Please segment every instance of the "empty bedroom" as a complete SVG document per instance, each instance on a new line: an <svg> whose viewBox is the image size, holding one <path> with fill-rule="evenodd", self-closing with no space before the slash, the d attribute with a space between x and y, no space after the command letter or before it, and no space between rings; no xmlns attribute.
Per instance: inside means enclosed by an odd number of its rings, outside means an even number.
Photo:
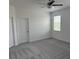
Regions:
<svg viewBox="0 0 79 59"><path fill-rule="evenodd" d="M9 59L70 59L70 0L9 0Z"/></svg>

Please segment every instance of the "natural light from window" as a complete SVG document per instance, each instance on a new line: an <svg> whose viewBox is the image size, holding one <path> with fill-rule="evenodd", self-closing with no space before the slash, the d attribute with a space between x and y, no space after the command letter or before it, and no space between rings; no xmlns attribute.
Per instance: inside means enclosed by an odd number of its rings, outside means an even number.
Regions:
<svg viewBox="0 0 79 59"><path fill-rule="evenodd" d="M54 16L54 31L61 31L61 16Z"/></svg>

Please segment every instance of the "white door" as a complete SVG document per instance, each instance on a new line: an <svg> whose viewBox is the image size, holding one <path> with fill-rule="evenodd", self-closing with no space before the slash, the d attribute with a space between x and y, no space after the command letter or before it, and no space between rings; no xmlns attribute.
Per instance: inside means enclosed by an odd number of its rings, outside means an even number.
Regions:
<svg viewBox="0 0 79 59"><path fill-rule="evenodd" d="M16 18L16 23L17 35L17 42L18 44L26 42L29 42L29 20L25 18L23 18L19 17L21 18Z"/></svg>

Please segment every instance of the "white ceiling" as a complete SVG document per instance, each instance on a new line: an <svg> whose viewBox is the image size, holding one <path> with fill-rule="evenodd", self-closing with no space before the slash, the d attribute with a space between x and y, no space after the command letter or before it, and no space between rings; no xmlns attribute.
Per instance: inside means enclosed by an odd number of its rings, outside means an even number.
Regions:
<svg viewBox="0 0 79 59"><path fill-rule="evenodd" d="M10 0L10 4L16 7L21 8L40 8L44 5L37 4L40 3L47 3L49 1L47 0ZM56 7L52 9L50 9L48 10L53 10L51 11L57 10L63 8L64 8L70 5L70 0L55 0L56 2L54 3L62 3L64 5L60 7ZM48 9L47 7L42 8L44 9Z"/></svg>

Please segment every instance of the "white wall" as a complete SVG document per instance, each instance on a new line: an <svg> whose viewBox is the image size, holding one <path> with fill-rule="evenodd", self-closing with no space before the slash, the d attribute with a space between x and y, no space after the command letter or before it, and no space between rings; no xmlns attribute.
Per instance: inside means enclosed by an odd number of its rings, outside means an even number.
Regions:
<svg viewBox="0 0 79 59"><path fill-rule="evenodd" d="M12 22L12 16L15 20L15 7L10 5L9 6L9 47L12 47L14 45L13 40L13 35Z"/></svg>
<svg viewBox="0 0 79 59"><path fill-rule="evenodd" d="M49 38L50 36L50 32L49 34L50 28L50 24L49 13L45 11L40 8L32 8L34 7L30 8L32 7L28 8L24 8L26 9L16 7L16 16L17 18L20 17L24 17L24 18L28 17L29 19L29 25L30 37L30 41L34 41L46 38ZM17 20L18 19L16 19L16 20Z"/></svg>
<svg viewBox="0 0 79 59"><path fill-rule="evenodd" d="M9 17L15 17L15 7L11 5L9 5Z"/></svg>
<svg viewBox="0 0 79 59"><path fill-rule="evenodd" d="M63 41L70 42L70 7L67 7L63 9L58 11L52 12L50 14L52 22L52 25L53 23L53 18L52 20L53 16L60 15L61 17L61 31L59 32L54 31L53 29L53 24L52 26L52 37Z"/></svg>
<svg viewBox="0 0 79 59"><path fill-rule="evenodd" d="M9 21L9 47L13 46L14 45L13 42L13 36L12 27L11 18Z"/></svg>

